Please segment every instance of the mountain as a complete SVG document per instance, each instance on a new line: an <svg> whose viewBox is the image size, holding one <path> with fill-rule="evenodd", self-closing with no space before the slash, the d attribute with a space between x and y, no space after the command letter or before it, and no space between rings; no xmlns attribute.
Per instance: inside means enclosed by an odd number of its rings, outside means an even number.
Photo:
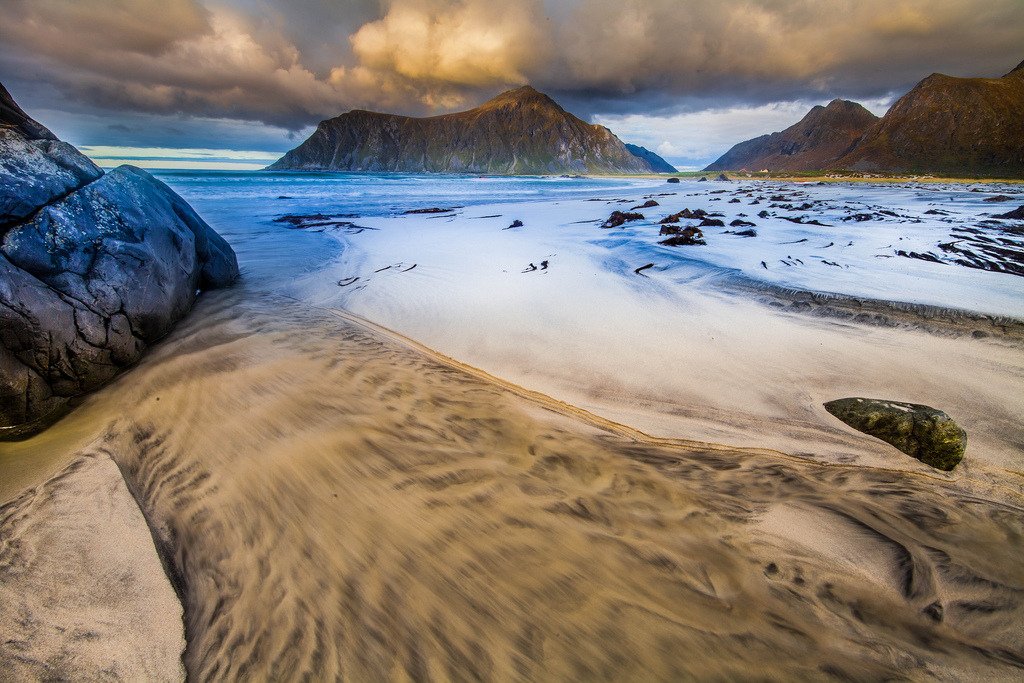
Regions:
<svg viewBox="0 0 1024 683"><path fill-rule="evenodd" d="M850 150L878 118L858 103L836 99L825 106L815 106L796 124L782 131L738 143L716 161L707 167L705 171L740 170L802 171L834 168L836 161Z"/></svg>
<svg viewBox="0 0 1024 683"><path fill-rule="evenodd" d="M1001 78L961 78L938 74L930 75L897 101L880 121L871 128L860 143L840 160L840 166L854 170L1004 176L1024 176L1024 62Z"/></svg>
<svg viewBox="0 0 1024 683"><path fill-rule="evenodd" d="M612 173L649 173L655 171L650 161L632 154L620 140L605 127L587 123L561 108L554 100L531 87L525 86L501 94L478 107L464 112L422 118L355 110L322 122L308 139L270 166L267 170L321 170L379 172L445 172L501 174Z"/></svg>
<svg viewBox="0 0 1024 683"><path fill-rule="evenodd" d="M650 165L653 171L659 173L673 173L678 172L676 168L654 152L641 146L625 143L625 147L629 152L638 157L647 161Z"/></svg>

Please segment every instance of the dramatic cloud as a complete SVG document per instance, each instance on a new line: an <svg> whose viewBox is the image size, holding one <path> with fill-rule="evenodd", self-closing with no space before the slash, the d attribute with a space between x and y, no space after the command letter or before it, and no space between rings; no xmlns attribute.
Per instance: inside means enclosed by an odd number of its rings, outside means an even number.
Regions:
<svg viewBox="0 0 1024 683"><path fill-rule="evenodd" d="M356 107L424 114L470 106L506 87L530 82L583 116L636 121L704 111L760 111L774 103L824 102L836 96L858 99L881 98L905 90L933 70L960 75L1000 75L1024 58L1024 2L1017 0L613 0L117 0L6 0L0 16L0 77L28 106L93 116L145 115L182 118L185 130L196 118L258 122L297 132L319 120Z"/></svg>
<svg viewBox="0 0 1024 683"><path fill-rule="evenodd" d="M469 2L457 4L395 2L383 19L367 24L352 36L353 50L362 65L385 77L389 74L424 83L487 87L497 84L522 83L527 81L526 72L542 69L545 61L544 44L536 41L536 31L544 26L544 16L534 3L497 3Z"/></svg>

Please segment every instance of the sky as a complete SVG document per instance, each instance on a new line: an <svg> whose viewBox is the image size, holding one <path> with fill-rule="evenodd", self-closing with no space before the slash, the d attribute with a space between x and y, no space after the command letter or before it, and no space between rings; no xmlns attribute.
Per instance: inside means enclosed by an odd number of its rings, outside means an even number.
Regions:
<svg viewBox="0 0 1024 683"><path fill-rule="evenodd" d="M531 84L582 118L608 126L625 141L651 148L680 168L698 168L714 160L736 142L793 125L812 106L839 97L859 101L878 115L922 78L935 71L960 76L1000 76L1024 60L1024 0L4 0L0 20L0 80L31 115L108 167L126 159L149 168L260 168L303 140L320 120L357 108L424 116L467 109L510 87Z"/></svg>

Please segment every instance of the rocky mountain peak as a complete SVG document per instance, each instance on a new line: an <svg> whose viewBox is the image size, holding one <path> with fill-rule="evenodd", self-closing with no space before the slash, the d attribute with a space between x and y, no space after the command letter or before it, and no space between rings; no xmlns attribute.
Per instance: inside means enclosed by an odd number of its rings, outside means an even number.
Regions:
<svg viewBox="0 0 1024 683"><path fill-rule="evenodd" d="M45 140L56 140L55 136L44 126L40 124L26 114L14 100L4 86L0 83L0 126L13 128L20 132L26 139Z"/></svg>
<svg viewBox="0 0 1024 683"><path fill-rule="evenodd" d="M529 106L547 108L560 112L565 112L553 99L529 85L525 85L502 93L481 105L478 109L485 110L500 108Z"/></svg>

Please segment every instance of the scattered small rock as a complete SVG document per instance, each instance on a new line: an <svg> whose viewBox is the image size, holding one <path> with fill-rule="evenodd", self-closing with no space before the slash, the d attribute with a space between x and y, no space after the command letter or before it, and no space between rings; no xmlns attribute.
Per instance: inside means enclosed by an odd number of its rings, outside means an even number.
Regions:
<svg viewBox="0 0 1024 683"><path fill-rule="evenodd" d="M642 204L637 206L632 207L633 210L638 209L644 209L659 206L658 202L652 199L650 199Z"/></svg>
<svg viewBox="0 0 1024 683"><path fill-rule="evenodd" d="M668 246L687 246L706 245L703 233L699 228L693 227L687 227L674 236L659 242L660 244Z"/></svg>
<svg viewBox="0 0 1024 683"><path fill-rule="evenodd" d="M692 210L685 208L681 211L663 218L660 222L661 224L676 223L683 219L702 219L709 214L701 209Z"/></svg>
<svg viewBox="0 0 1024 683"><path fill-rule="evenodd" d="M994 216L995 218L1006 219L1017 219L1024 220L1024 205L1023 205L1017 209L1010 211L1006 213Z"/></svg>
<svg viewBox="0 0 1024 683"><path fill-rule="evenodd" d="M613 211L609 217L601 227L604 228L612 228L620 226L629 221L643 220L644 216L640 213Z"/></svg>
<svg viewBox="0 0 1024 683"><path fill-rule="evenodd" d="M856 214L849 215L842 218L843 221L850 221L863 222L872 220L875 217L869 213L854 213Z"/></svg>
<svg viewBox="0 0 1024 683"><path fill-rule="evenodd" d="M456 207L448 208L432 207L430 208L424 208L407 210L403 213L407 215L412 214L429 214L448 213L454 211Z"/></svg>
<svg viewBox="0 0 1024 683"><path fill-rule="evenodd" d="M934 601L924 608L921 612L935 622L940 622L943 620L944 610L943 605L938 601Z"/></svg>

